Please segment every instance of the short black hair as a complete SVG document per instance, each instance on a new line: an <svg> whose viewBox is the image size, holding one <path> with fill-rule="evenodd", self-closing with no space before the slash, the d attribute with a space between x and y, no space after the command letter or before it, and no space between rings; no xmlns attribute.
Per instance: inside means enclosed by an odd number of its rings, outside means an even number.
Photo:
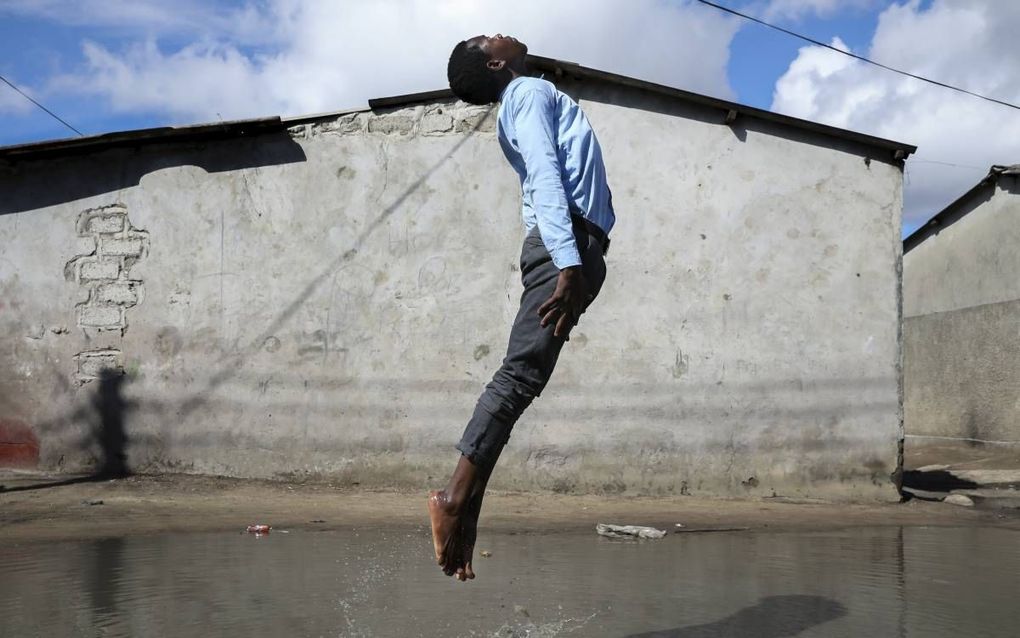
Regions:
<svg viewBox="0 0 1020 638"><path fill-rule="evenodd" d="M505 68L497 72L488 69L489 56L478 45L471 45L466 41L461 41L454 48L449 59L447 72L451 90L460 99L471 104L482 105L489 104L497 101L510 78L510 71Z"/></svg>

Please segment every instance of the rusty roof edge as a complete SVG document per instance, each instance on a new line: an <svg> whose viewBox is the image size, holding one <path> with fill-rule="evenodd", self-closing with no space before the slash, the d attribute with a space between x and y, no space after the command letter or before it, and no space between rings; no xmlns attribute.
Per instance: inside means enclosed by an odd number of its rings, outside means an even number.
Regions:
<svg viewBox="0 0 1020 638"><path fill-rule="evenodd" d="M973 186L934 215L903 240L903 250L905 254L922 243L944 226L945 220L972 197L991 182L997 181L999 177L1020 175L1020 164L1013 165L993 165L989 170L988 174Z"/></svg>
<svg viewBox="0 0 1020 638"><path fill-rule="evenodd" d="M902 160L917 150L916 146L778 113L676 88L647 81L589 68L576 63L557 60L540 56L529 55L528 60L532 68L555 72L559 71L583 77L588 77L635 88L641 89L727 111L734 111L736 115L743 115L774 122L868 145L901 153L895 159Z"/></svg>
<svg viewBox="0 0 1020 638"><path fill-rule="evenodd" d="M32 159L57 155L71 155L114 147L131 146L142 143L191 141L241 136L250 133L260 133L286 129L287 124L279 117L271 117L191 125L175 127L171 126L113 132L83 137L65 138L0 147L0 160Z"/></svg>

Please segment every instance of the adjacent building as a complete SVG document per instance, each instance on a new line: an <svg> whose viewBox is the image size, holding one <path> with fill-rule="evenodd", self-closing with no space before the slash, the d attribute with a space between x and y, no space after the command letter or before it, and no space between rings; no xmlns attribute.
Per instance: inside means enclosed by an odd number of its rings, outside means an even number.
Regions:
<svg viewBox="0 0 1020 638"><path fill-rule="evenodd" d="M904 240L904 295L905 427L912 446L1020 442L1020 166L993 166L985 178Z"/></svg>

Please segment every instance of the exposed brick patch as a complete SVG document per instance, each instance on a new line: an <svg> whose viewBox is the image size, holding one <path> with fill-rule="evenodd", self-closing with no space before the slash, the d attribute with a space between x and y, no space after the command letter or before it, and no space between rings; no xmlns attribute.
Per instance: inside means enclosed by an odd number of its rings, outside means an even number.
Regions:
<svg viewBox="0 0 1020 638"><path fill-rule="evenodd" d="M350 115L342 116L337 122L337 129L342 133L355 133L364 130L367 118L361 114L348 114Z"/></svg>
<svg viewBox="0 0 1020 638"><path fill-rule="evenodd" d="M332 119L323 119L312 123L295 125L288 129L291 136L298 139L310 139L318 135L341 135L364 134L407 137L453 135L468 133L490 133L496 130L496 106L482 106L470 105L460 101L446 101L393 109L345 114Z"/></svg>
<svg viewBox="0 0 1020 638"><path fill-rule="evenodd" d="M136 289L138 285L136 282L116 282L98 286L96 290L99 302L111 304L116 304L128 307L135 305L138 299L138 294Z"/></svg>
<svg viewBox="0 0 1020 638"><path fill-rule="evenodd" d="M383 115L374 117L369 120L368 127L369 132L374 133L395 134L411 134L415 122L411 116L403 115Z"/></svg>
<svg viewBox="0 0 1020 638"><path fill-rule="evenodd" d="M119 278L121 272L120 261L107 261L90 260L81 262L79 271L78 280L83 283L94 280L114 280Z"/></svg>
<svg viewBox="0 0 1020 638"><path fill-rule="evenodd" d="M124 320L121 307L116 305L103 305L85 304L79 306L78 317L78 321L79 325L84 327L107 328L115 327L119 329L124 327Z"/></svg>
<svg viewBox="0 0 1020 638"><path fill-rule="evenodd" d="M120 204L85 210L77 217L76 228L78 236L91 241L92 251L78 255L64 266L65 277L80 284L88 293L87 299L76 306L76 319L79 327L92 331L119 331L122 335L128 327L126 310L142 302L144 290L142 281L130 278L131 267L148 254L149 236L147 232L136 228L131 224L126 207Z"/></svg>
<svg viewBox="0 0 1020 638"><path fill-rule="evenodd" d="M141 257L143 250L143 242L139 239L125 239L113 237L104 237L101 242L99 250L101 255L106 256L120 256Z"/></svg>
<svg viewBox="0 0 1020 638"><path fill-rule="evenodd" d="M104 370L112 370L119 374L123 373L123 356L121 351L116 349L101 349L82 352L76 355L77 365L76 381L80 384L85 384L100 377Z"/></svg>
<svg viewBox="0 0 1020 638"><path fill-rule="evenodd" d="M466 106L457 113L455 130L458 132L464 133L474 131L490 132L495 130L497 111L493 108L478 106Z"/></svg>
<svg viewBox="0 0 1020 638"><path fill-rule="evenodd" d="M93 217L89 220L88 228L90 232L98 234L101 233L115 233L123 231L126 215L119 213L108 215L100 215Z"/></svg>
<svg viewBox="0 0 1020 638"><path fill-rule="evenodd" d="M432 135L446 133L452 130L454 125L454 121L452 116L442 113L426 114L422 119L420 126L420 132L424 135Z"/></svg>

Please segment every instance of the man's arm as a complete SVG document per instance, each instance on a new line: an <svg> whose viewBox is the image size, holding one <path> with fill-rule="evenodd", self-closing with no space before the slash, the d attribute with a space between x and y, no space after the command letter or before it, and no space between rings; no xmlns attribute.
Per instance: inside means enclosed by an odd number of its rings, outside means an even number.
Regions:
<svg viewBox="0 0 1020 638"><path fill-rule="evenodd" d="M539 309L543 327L555 322L554 335L567 336L586 305L587 287L581 272L581 260L574 236L567 199L562 184L562 168L559 162L555 113L555 97L546 92L533 89L517 97L512 112L518 147L525 164L526 174L523 187L535 213L540 234L553 262L561 271L554 294Z"/></svg>

